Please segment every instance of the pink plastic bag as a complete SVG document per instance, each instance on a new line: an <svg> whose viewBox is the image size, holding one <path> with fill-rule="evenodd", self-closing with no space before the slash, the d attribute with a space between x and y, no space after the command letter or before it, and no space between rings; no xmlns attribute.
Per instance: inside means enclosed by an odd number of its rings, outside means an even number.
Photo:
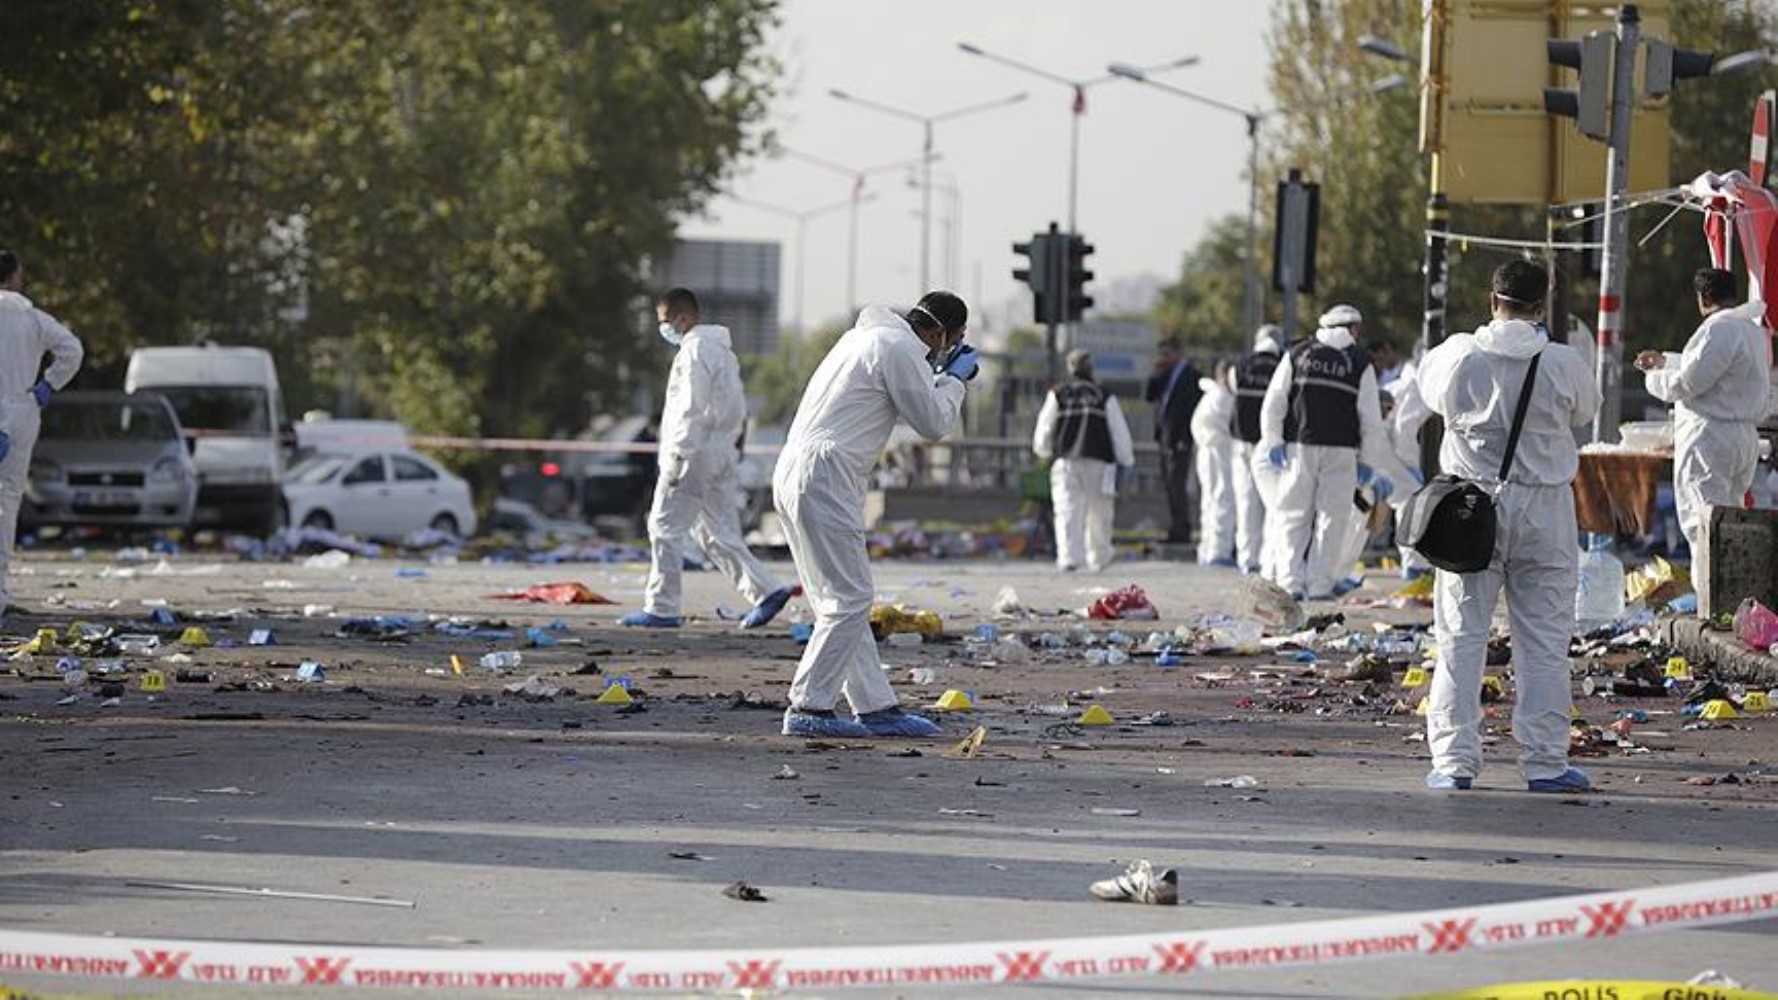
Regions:
<svg viewBox="0 0 1778 1000"><path fill-rule="evenodd" d="M1754 598L1747 598L1741 604L1733 618L1734 632L1738 639L1753 650L1763 652L1778 644L1778 615Z"/></svg>
<svg viewBox="0 0 1778 1000"><path fill-rule="evenodd" d="M1094 619L1105 620L1134 619L1139 620L1152 620L1158 618L1158 613L1141 587L1131 585L1115 591L1095 601L1089 608L1089 616Z"/></svg>

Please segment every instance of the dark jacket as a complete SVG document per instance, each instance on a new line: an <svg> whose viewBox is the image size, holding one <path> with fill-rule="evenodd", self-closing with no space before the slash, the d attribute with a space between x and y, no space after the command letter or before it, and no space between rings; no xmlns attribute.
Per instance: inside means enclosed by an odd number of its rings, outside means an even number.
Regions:
<svg viewBox="0 0 1778 1000"><path fill-rule="evenodd" d="M1189 449L1193 441L1190 426L1192 416L1202 395L1197 371L1189 360L1183 360L1173 369L1156 373L1148 379L1143 398L1154 405L1154 437L1163 449Z"/></svg>

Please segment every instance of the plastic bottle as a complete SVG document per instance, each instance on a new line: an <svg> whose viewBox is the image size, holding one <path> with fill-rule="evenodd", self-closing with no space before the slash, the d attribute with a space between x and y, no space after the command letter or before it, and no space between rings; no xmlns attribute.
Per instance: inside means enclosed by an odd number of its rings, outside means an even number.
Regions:
<svg viewBox="0 0 1778 1000"><path fill-rule="evenodd" d="M1622 563L1610 552L1611 536L1588 533L1579 560L1579 583L1576 594L1575 615L1577 629L1583 634L1615 622L1624 612L1625 574Z"/></svg>
<svg viewBox="0 0 1778 1000"><path fill-rule="evenodd" d="M479 662L483 669L494 672L502 672L518 668L522 663L522 654L517 651L499 651L484 655Z"/></svg>

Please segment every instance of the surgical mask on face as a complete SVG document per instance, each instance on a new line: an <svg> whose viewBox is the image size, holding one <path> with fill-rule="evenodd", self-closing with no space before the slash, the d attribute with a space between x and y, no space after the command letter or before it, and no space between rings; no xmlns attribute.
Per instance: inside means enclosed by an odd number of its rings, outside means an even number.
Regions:
<svg viewBox="0 0 1778 1000"><path fill-rule="evenodd" d="M680 346L683 340L683 334L679 331L669 322L660 322L658 329L660 337L669 344L675 347Z"/></svg>

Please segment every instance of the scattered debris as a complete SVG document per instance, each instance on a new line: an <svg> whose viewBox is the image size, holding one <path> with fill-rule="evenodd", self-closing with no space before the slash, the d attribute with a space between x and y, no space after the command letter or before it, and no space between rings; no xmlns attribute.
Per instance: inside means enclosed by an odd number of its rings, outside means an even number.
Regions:
<svg viewBox="0 0 1778 1000"><path fill-rule="evenodd" d="M735 900L747 902L768 902L769 898L759 889L744 881L738 881L722 889L722 895Z"/></svg>

